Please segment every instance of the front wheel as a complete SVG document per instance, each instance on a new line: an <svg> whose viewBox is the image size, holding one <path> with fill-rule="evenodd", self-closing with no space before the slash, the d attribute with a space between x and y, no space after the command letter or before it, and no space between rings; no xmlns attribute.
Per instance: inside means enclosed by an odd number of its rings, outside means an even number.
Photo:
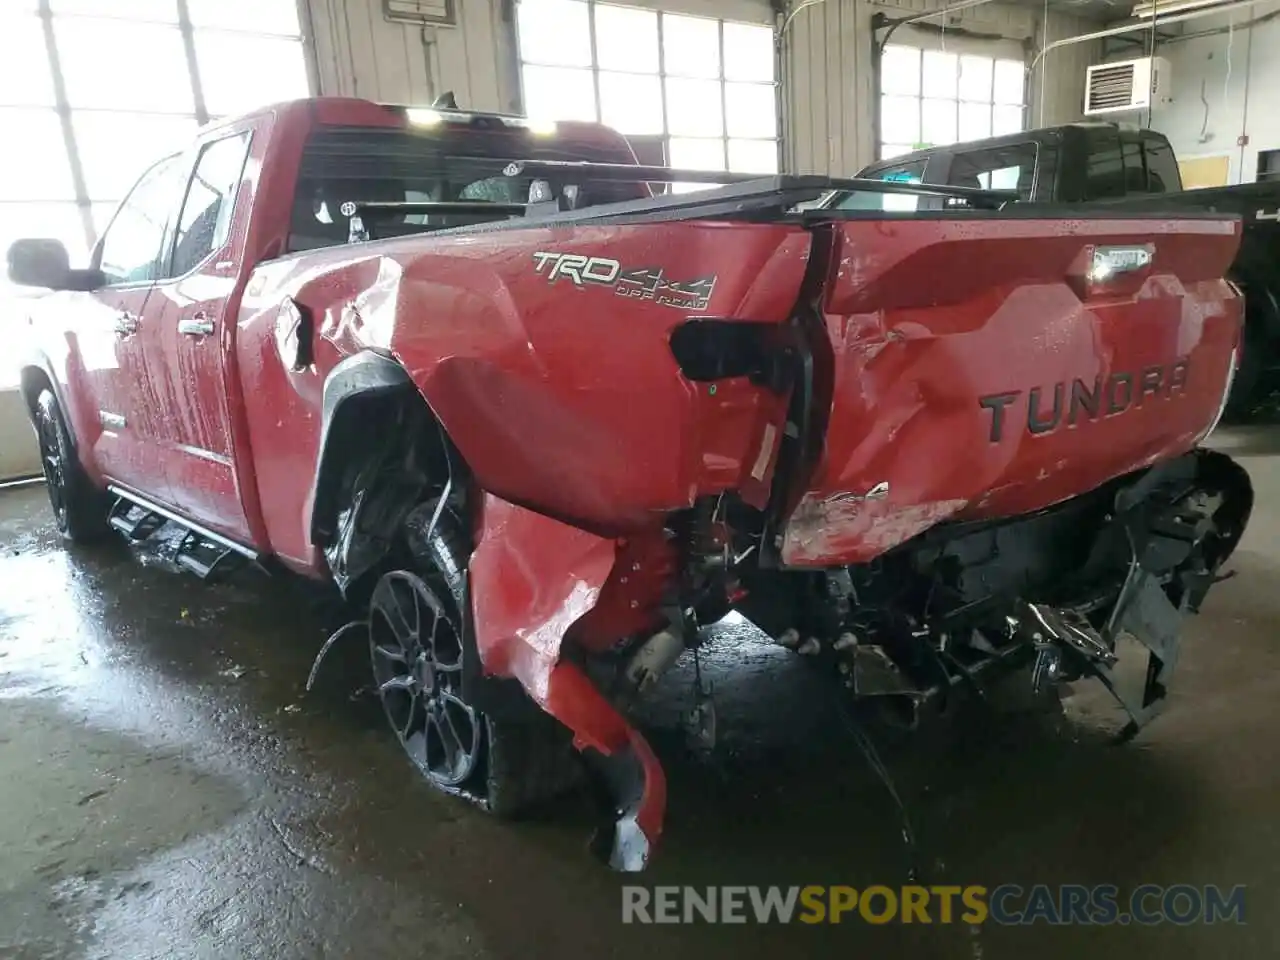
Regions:
<svg viewBox="0 0 1280 960"><path fill-rule="evenodd" d="M49 499L57 527L61 535L72 542L83 543L99 539L108 531L106 499L102 491L95 487L83 469L75 453L67 426L56 398L51 390L45 389L37 397L33 417Z"/></svg>

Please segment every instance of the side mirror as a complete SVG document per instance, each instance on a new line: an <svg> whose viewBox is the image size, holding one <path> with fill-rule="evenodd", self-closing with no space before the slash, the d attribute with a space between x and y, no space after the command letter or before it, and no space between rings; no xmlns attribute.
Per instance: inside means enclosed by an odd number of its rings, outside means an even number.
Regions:
<svg viewBox="0 0 1280 960"><path fill-rule="evenodd" d="M20 285L66 290L72 277L67 250L60 241L53 239L28 238L16 240L9 248L7 258L9 280Z"/></svg>

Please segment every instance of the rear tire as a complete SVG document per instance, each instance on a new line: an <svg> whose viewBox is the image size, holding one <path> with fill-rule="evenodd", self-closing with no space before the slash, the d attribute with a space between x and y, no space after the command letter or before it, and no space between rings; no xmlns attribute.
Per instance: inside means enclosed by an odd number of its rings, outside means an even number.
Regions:
<svg viewBox="0 0 1280 960"><path fill-rule="evenodd" d="M469 554L459 519L446 509L429 539L424 535L435 505L434 501L415 509L406 522L408 544L415 570L392 570L381 577L371 600L370 651L375 680L388 720L414 766L438 790L479 800L491 814L506 819L518 817L534 806L561 794L580 783L580 773L567 730L526 699L516 716L492 717L466 701L460 681L463 673L479 667L469 661L479 655L463 636L462 612L466 599L464 572ZM403 599L415 592L424 617L437 616L438 633L429 639L427 622L420 621L421 649L389 655L387 606L393 590ZM407 726L415 724L418 717L424 717L422 740L404 734ZM424 707L410 707L409 702L415 695ZM447 704L430 706L433 694ZM439 761L444 752L450 752L447 764ZM453 749L453 741L462 741L462 750ZM466 726L474 723L475 737Z"/></svg>
<svg viewBox="0 0 1280 960"><path fill-rule="evenodd" d="M33 413L33 420L38 440L47 490L58 531L65 539L77 543L89 543L100 539L108 532L106 496L104 492L93 485L80 463L71 441L70 434L56 398L51 390L45 389L37 397Z"/></svg>

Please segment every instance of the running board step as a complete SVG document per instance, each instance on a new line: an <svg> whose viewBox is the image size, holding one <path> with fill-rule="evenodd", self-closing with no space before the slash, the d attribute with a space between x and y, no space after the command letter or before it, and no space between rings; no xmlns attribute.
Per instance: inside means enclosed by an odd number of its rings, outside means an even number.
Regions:
<svg viewBox="0 0 1280 960"><path fill-rule="evenodd" d="M168 521L182 528L183 534L173 558L174 563L204 580L227 571L246 561L256 563L260 560L257 552L192 522L170 510L139 495L111 485L107 490L118 498L109 518L110 525L135 541L148 537Z"/></svg>
<svg viewBox="0 0 1280 960"><path fill-rule="evenodd" d="M245 559L235 551L205 538L192 531L188 531L183 537L179 545L175 560L177 564L203 580L212 578L216 573L228 572Z"/></svg>
<svg viewBox="0 0 1280 960"><path fill-rule="evenodd" d="M108 521L112 527L123 534L131 541L138 542L148 538L167 522L167 518L142 506L133 503L123 497L119 497L111 510Z"/></svg>

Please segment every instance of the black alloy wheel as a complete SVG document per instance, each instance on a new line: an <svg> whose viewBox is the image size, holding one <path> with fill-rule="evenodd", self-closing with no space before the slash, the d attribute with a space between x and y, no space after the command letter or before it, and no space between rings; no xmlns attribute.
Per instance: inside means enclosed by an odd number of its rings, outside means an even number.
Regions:
<svg viewBox="0 0 1280 960"><path fill-rule="evenodd" d="M479 770L483 747L484 718L462 699L463 646L460 622L450 598L442 598L426 580L404 569L385 574L375 588L370 605L370 651L375 682L386 716L407 754L424 776L441 787L456 788L463 785Z"/></svg>
<svg viewBox="0 0 1280 960"><path fill-rule="evenodd" d="M65 461L59 434L59 426L56 416L56 409L49 409L42 403L37 405L35 421L42 467L49 499L58 529L65 533L67 525L67 484L65 470ZM41 401L52 394L42 394Z"/></svg>
<svg viewBox="0 0 1280 960"><path fill-rule="evenodd" d="M47 491L58 531L65 539L84 544L98 539L108 532L106 494L94 486L80 464L57 399L51 390L45 388L37 398L32 413Z"/></svg>

